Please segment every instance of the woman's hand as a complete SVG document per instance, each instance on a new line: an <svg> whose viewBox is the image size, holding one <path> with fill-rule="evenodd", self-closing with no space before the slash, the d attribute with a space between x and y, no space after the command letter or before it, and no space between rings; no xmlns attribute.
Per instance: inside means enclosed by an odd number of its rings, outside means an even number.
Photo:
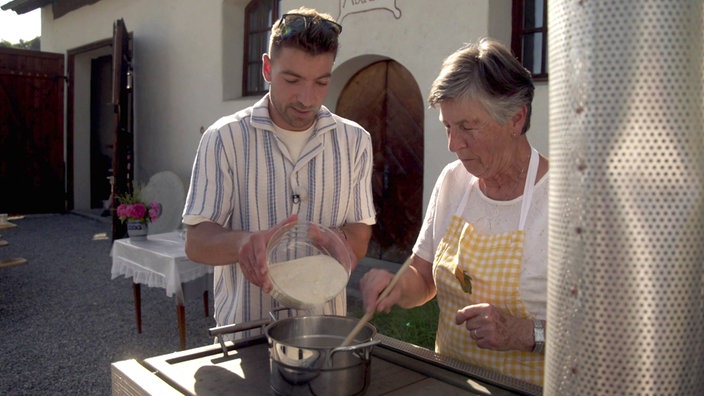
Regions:
<svg viewBox="0 0 704 396"><path fill-rule="evenodd" d="M395 285L384 299L378 300L379 296L392 281L394 274L380 269L373 269L364 274L360 281L360 288L366 312L382 312L389 313L395 304L403 308L409 308L419 306L426 303L434 297L436 293L432 272L432 263L422 259L414 254L407 259L411 261L405 271L400 277Z"/></svg>
<svg viewBox="0 0 704 396"><path fill-rule="evenodd" d="M390 291L389 295L381 301L377 301L379 296L393 278L393 274L385 270L377 269L371 269L360 279L360 289L363 300L363 305L366 312L382 312L389 313L391 309L400 296L399 288L395 288Z"/></svg>
<svg viewBox="0 0 704 396"><path fill-rule="evenodd" d="M471 338L475 340L478 347L488 349L500 351L514 350L531 351L534 343L533 330L533 320L526 318L518 318L507 313L490 304L482 303L465 307L457 311L455 320L458 325L464 324Z"/></svg>
<svg viewBox="0 0 704 396"><path fill-rule="evenodd" d="M275 226L268 230L250 233L239 247L239 265L246 279L256 286L261 287L265 293L269 293L273 287L268 274L268 270L266 254L266 247L273 234L279 229L296 223L298 219L297 215L293 215Z"/></svg>

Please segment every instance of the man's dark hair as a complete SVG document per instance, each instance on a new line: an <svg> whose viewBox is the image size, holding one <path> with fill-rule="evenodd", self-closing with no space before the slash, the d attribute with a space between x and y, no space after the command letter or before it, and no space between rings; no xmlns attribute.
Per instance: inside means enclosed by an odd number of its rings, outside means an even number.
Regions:
<svg viewBox="0 0 704 396"><path fill-rule="evenodd" d="M273 24L269 46L269 56L274 60L281 48L288 47L298 48L312 55L331 53L336 57L339 45L338 38L342 27L328 14L320 13L313 9L302 7L288 12Z"/></svg>

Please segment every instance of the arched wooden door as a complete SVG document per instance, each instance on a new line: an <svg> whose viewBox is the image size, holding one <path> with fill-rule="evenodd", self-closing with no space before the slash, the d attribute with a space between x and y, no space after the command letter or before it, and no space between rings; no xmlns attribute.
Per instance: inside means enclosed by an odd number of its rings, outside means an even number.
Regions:
<svg viewBox="0 0 704 396"><path fill-rule="evenodd" d="M340 95L336 107L335 113L357 122L371 133L374 149L373 191L378 220L366 256L389 261L401 263L409 256L422 222L423 168L423 123L424 113L423 98L413 77L408 70L395 61L386 60L372 64L356 73L347 84Z"/></svg>

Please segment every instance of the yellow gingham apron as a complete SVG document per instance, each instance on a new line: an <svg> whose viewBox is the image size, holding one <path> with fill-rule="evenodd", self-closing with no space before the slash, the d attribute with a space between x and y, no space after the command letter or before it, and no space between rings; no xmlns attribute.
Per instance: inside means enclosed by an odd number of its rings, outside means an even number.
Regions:
<svg viewBox="0 0 704 396"><path fill-rule="evenodd" d="M514 316L525 318L534 316L527 311L520 294L519 284L525 236L524 228L537 172L539 155L533 148L527 175L518 230L494 235L483 235L474 230L473 226L462 219L461 215L464 210L472 185L466 191L436 252L433 265L433 271L437 288L437 300L440 307L440 315L435 347L437 352L464 361L490 368L507 375L542 386L544 363L544 355L538 353L517 351L496 351L478 348L464 325L455 324L456 311L466 306L481 303L490 303ZM457 275L465 273L471 277L472 294L465 292Z"/></svg>

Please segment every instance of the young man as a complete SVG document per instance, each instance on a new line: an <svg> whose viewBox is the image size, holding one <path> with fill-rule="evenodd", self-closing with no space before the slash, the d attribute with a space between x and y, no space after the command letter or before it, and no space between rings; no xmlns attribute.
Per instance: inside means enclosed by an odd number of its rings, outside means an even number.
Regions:
<svg viewBox="0 0 704 396"><path fill-rule="evenodd" d="M268 54L263 55L262 75L270 85L269 93L254 105L217 121L204 133L195 158L189 190L182 220L187 226L186 253L192 260L215 266L214 276L215 318L218 326L255 320L266 316L277 304L268 294L272 287L268 276L265 255L266 244L274 232L283 225L300 219L336 228L352 254L358 259L365 256L375 218L371 186L372 148L370 134L357 124L333 114L322 104L328 90L342 27L329 15L301 7L286 14L273 25ZM346 315L346 295L344 291L325 306L323 314Z"/></svg>

